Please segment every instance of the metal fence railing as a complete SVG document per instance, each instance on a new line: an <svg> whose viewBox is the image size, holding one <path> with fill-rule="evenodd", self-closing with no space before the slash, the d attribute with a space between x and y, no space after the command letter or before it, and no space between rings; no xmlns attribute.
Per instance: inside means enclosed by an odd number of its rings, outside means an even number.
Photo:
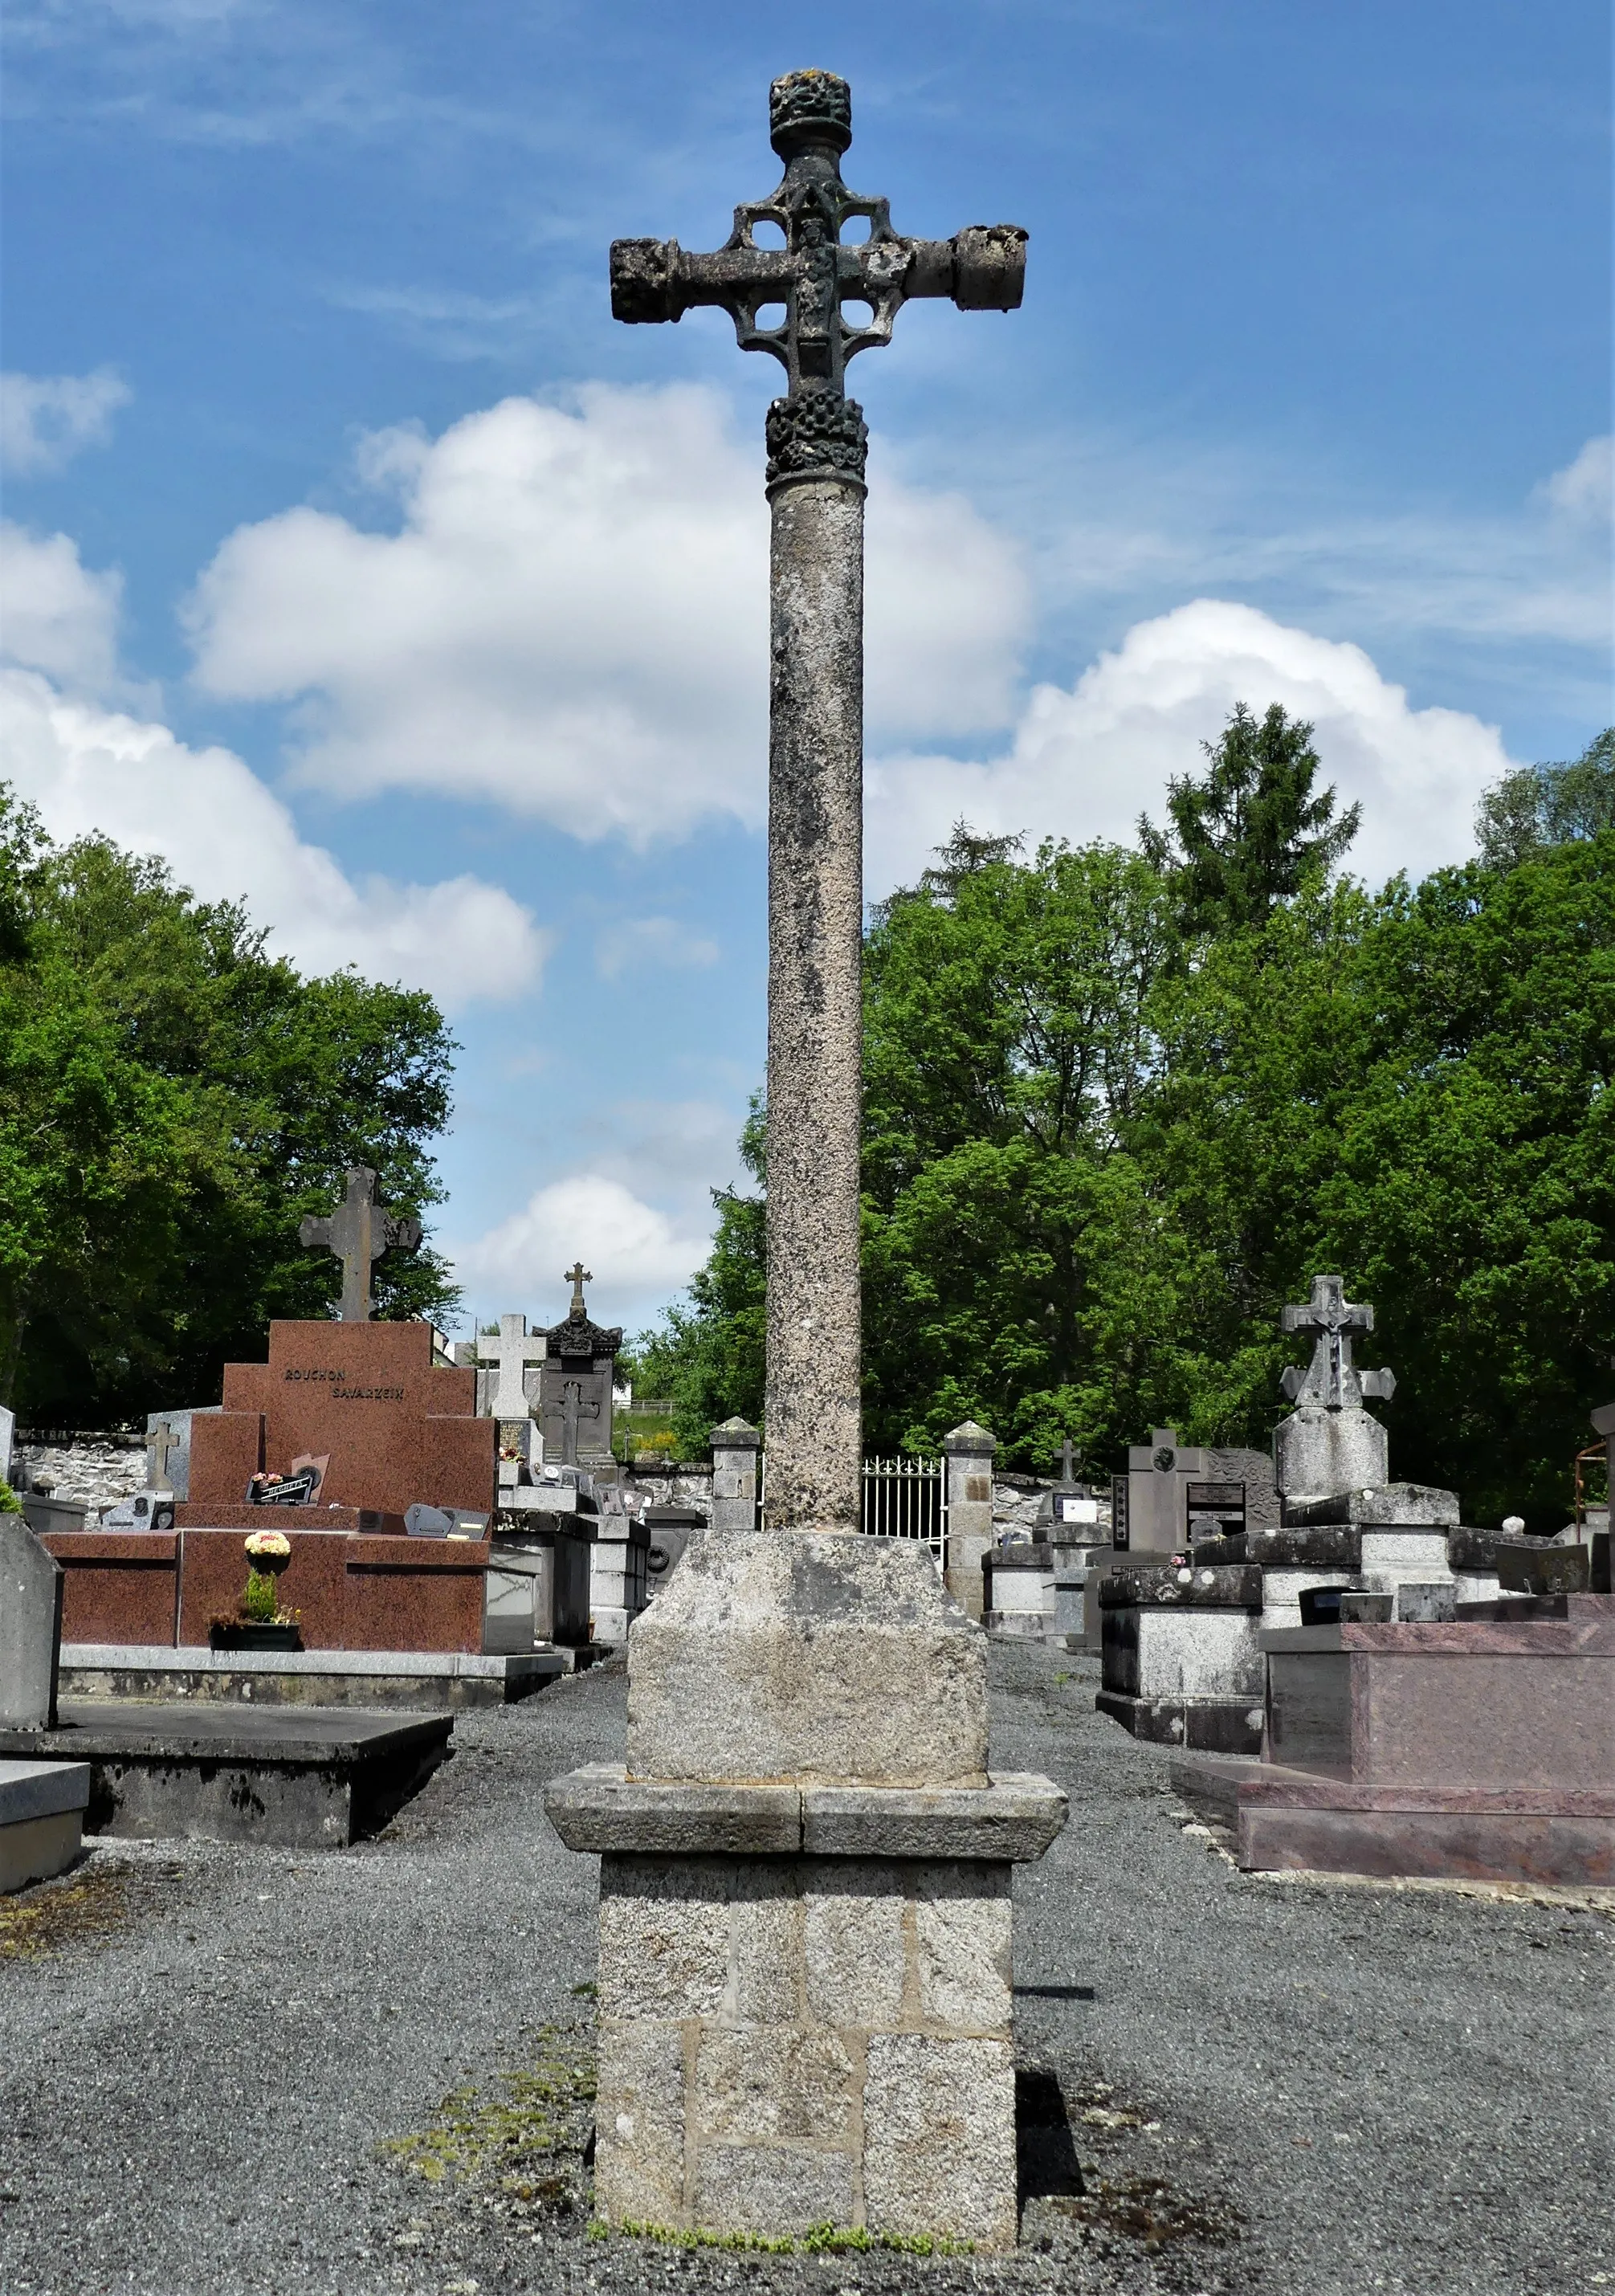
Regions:
<svg viewBox="0 0 1615 2296"><path fill-rule="evenodd" d="M941 1458L900 1456L888 1458L870 1457L863 1461L862 1529L869 1535L909 1539L928 1546L940 1563L946 1560L947 1494L945 1463Z"/></svg>

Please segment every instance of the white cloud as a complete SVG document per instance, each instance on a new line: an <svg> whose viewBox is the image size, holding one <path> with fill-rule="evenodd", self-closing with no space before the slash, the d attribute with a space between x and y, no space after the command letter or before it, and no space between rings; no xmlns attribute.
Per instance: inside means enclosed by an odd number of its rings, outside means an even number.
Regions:
<svg viewBox="0 0 1615 2296"><path fill-rule="evenodd" d="M39 537L11 521L0 521L0 641L9 660L41 670L77 690L104 693L118 685L117 637L122 585L118 572L94 572L82 566L75 544L64 534Z"/></svg>
<svg viewBox="0 0 1615 2296"><path fill-rule="evenodd" d="M1615 439L1608 433L1588 440L1569 466L1549 477L1541 491L1552 509L1570 519L1601 528L1606 545L1612 507L1612 474L1615 471Z"/></svg>
<svg viewBox="0 0 1615 2296"><path fill-rule="evenodd" d="M254 922L270 929L270 949L316 974L353 964L366 976L425 988L452 1008L480 997L508 997L535 988L549 939L507 892L466 875L429 885L398 883L377 875L349 879L328 850L303 841L290 812L235 755L222 748L191 750L165 727L66 698L35 671L0 668L0 755L4 776L39 808L49 832L59 840L100 832L129 850L162 855L181 882L204 898L245 898Z"/></svg>
<svg viewBox="0 0 1615 2296"><path fill-rule="evenodd" d="M316 973L354 963L365 974L429 988L449 1005L518 995L536 988L550 938L507 892L467 875L428 886L348 877L328 850L303 841L291 811L227 749L190 749L167 726L105 708L106 698L128 694L116 662L119 578L84 568L68 536L37 537L7 521L0 525L0 775L38 807L49 832L60 841L98 832L129 850L160 854L201 898L245 899L255 922L270 930L272 948Z"/></svg>
<svg viewBox="0 0 1615 2296"><path fill-rule="evenodd" d="M111 436L111 416L132 398L128 387L111 369L102 369L83 376L33 376L13 371L0 373L0 460L12 476L25 476L58 471L86 447L105 445Z"/></svg>
<svg viewBox="0 0 1615 2296"><path fill-rule="evenodd" d="M597 970L604 979L615 980L629 970L701 969L716 964L720 953L717 941L695 933L679 921L668 916L653 915L608 922L602 928L596 958Z"/></svg>
<svg viewBox="0 0 1615 2296"><path fill-rule="evenodd" d="M298 702L300 778L344 797L402 787L494 801L589 839L619 832L638 846L717 814L760 823L767 783L767 518L757 442L736 439L719 396L697 387L635 391L594 385L579 393L575 413L517 398L462 421L435 440L405 429L371 438L359 461L363 483L397 498L399 530L381 534L305 507L234 532L201 578L188 609L203 687L233 699ZM1028 594L1013 549L958 498L917 496L888 478L874 492L869 521L868 722L906 740L953 736L1006 722Z"/></svg>
<svg viewBox="0 0 1615 2296"><path fill-rule="evenodd" d="M1472 811L1480 790L1511 767L1496 729L1454 709L1409 708L1406 690L1385 680L1364 650L1284 626L1248 606L1203 598L1133 627L1115 652L1102 655L1069 690L1047 684L1034 689L1007 754L985 764L914 755L884 758L870 769L866 839L869 891L876 897L914 876L960 815L980 829L1130 840L1140 811L1161 820L1168 776L1201 768L1200 740L1215 739L1238 700L1259 713L1272 701L1312 722L1324 780L1336 785L1342 805L1363 800L1363 827L1347 865L1376 881L1405 866L1416 876L1472 851Z"/></svg>
<svg viewBox="0 0 1615 2296"><path fill-rule="evenodd" d="M480 1318L529 1303L525 1312L544 1314L544 1304L563 1292L560 1273L579 1253L596 1280L589 1303L596 1320L641 1322L664 1300L682 1288L708 1255L710 1226L682 1228L619 1180L598 1172L582 1172L559 1180L535 1192L525 1207L472 1242L449 1248L458 1278Z"/></svg>

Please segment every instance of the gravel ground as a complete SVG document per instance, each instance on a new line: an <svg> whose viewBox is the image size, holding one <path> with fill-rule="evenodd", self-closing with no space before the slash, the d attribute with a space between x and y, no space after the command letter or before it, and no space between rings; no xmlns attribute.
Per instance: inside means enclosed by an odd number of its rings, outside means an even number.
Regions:
<svg viewBox="0 0 1615 2296"><path fill-rule="evenodd" d="M0 1903L0 2289L7 2296L189 2296L189 2292L494 2296L521 2291L1049 2289L1235 2296L1366 2291L1534 2296L1615 2284L1609 2127L1614 1923L1593 1904L1240 1876L1167 1791L1164 1759L1094 1715L1091 1661L1001 1645L993 1652L996 1762L1055 1774L1071 1792L1072 1822L1044 1864L1017 1874L1017 2031L1022 2060L1056 2072L1070 2107L1086 2194L1031 2200L1014 2259L752 2255L586 2236L594 1862L562 1852L538 1810L536 1788L550 1774L620 1751L625 1682L619 1665L568 1679L519 1708L459 1719L455 1759L380 1839L338 1855L107 1844L63 1881Z"/></svg>

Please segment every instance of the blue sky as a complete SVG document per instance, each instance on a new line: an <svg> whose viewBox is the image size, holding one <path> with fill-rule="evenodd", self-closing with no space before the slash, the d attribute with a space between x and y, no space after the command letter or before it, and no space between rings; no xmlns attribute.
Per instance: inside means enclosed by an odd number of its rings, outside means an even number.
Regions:
<svg viewBox="0 0 1615 2296"><path fill-rule="evenodd" d="M1063 6L869 6L804 42L741 10L234 0L12 0L5 78L4 761L61 835L93 826L168 857L201 893L242 895L291 954L431 986L463 1043L441 1223L477 1311L562 1312L560 1269L582 1250L603 1316L643 1324L697 1261L764 1047L764 408L776 370L740 354L718 314L630 330L610 320L604 250L622 234L719 244L734 202L772 187L765 91L773 73L814 62L853 81L852 184L889 196L898 229L939 237L971 221L1018 220L1031 232L1026 306L1008 317L917 305L853 374L873 433L869 529L869 891L913 875L951 819L1069 836L1123 835L1242 697L1312 716L1329 775L1365 808L1357 865L1373 878L1463 856L1477 791L1511 760L1574 754L1608 718L1610 391L1607 9L1593 1L1081 0Z"/></svg>

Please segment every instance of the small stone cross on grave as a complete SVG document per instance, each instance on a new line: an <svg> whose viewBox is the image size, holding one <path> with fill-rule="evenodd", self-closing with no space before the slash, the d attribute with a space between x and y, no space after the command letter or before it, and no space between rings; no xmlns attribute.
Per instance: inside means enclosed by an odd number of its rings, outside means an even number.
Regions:
<svg viewBox="0 0 1615 2296"><path fill-rule="evenodd" d="M497 1371L489 1415L502 1422L520 1421L530 1416L530 1404L525 1390L524 1374L528 1368L545 1360L546 1344L542 1334L529 1335L525 1314L500 1315L498 1339L480 1335L477 1342L477 1364Z"/></svg>
<svg viewBox="0 0 1615 2296"><path fill-rule="evenodd" d="M344 1201L331 1217L303 1218L299 1237L305 1249L324 1249L341 1259L344 1282L337 1316L346 1323L372 1319L371 1275L373 1264L389 1249L416 1251L422 1240L421 1222L410 1216L389 1213L376 1201L376 1172L359 1166L346 1171Z"/></svg>
<svg viewBox="0 0 1615 2296"><path fill-rule="evenodd" d="M570 1379L562 1383L561 1407L563 1431L562 1464L574 1465L578 1463L580 1421L600 1419L601 1408L598 1399L586 1399L581 1382Z"/></svg>
<svg viewBox="0 0 1615 2296"><path fill-rule="evenodd" d="M1395 1392L1395 1374L1388 1368L1359 1371L1352 1362L1352 1332L1373 1330L1373 1307L1346 1300L1342 1277L1332 1275L1313 1277L1309 1303L1283 1307L1280 1320L1284 1332L1316 1331L1312 1361L1304 1374L1296 1365L1285 1368L1281 1382L1283 1391L1291 1402L1334 1409L1360 1407L1365 1397L1390 1398Z"/></svg>
<svg viewBox="0 0 1615 2296"><path fill-rule="evenodd" d="M564 1274L564 1279L571 1284L572 1292L569 1312L571 1321L583 1321L586 1316L586 1307L583 1288L584 1284L593 1280L592 1272L586 1269L579 1259Z"/></svg>
<svg viewBox="0 0 1615 2296"><path fill-rule="evenodd" d="M172 1491L173 1484L169 1460L185 1448L185 1442L179 1430L170 1422L160 1421L148 1437L148 1482L151 1488L160 1491Z"/></svg>

